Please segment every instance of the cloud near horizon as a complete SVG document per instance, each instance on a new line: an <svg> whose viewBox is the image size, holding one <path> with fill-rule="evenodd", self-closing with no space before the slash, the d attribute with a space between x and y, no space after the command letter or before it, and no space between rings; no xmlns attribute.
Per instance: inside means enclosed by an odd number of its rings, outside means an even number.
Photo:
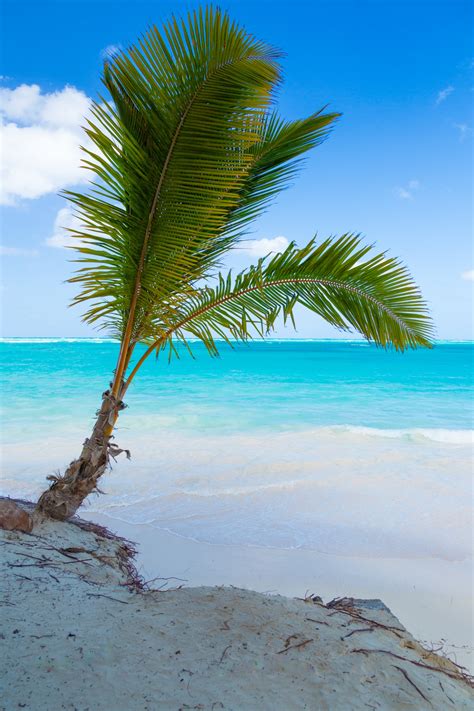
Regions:
<svg viewBox="0 0 474 711"><path fill-rule="evenodd" d="M462 279L468 281L474 281L474 269L470 270L468 270L462 273L461 276Z"/></svg>
<svg viewBox="0 0 474 711"><path fill-rule="evenodd" d="M81 153L79 145L85 142L82 127L92 101L86 94L72 86L65 86L61 91L44 94L38 84L23 84L13 89L0 88L0 136L3 153L1 175L0 204L14 206L21 200L38 198L50 193L55 193L62 188L87 182L87 172L80 168Z"/></svg>

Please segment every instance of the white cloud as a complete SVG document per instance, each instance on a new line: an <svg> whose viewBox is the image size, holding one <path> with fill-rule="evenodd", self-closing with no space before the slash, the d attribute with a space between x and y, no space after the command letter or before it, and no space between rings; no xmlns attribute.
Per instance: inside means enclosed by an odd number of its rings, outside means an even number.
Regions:
<svg viewBox="0 0 474 711"><path fill-rule="evenodd" d="M438 105L444 101L451 95L454 90L454 86L450 85L445 88L444 89L439 91L436 100L436 105Z"/></svg>
<svg viewBox="0 0 474 711"><path fill-rule="evenodd" d="M81 226L80 220L76 217L70 207L64 207L59 210L54 221L53 234L45 240L45 245L56 248L65 248L70 246L74 246L78 244L78 239L68 232L69 229L80 230Z"/></svg>
<svg viewBox="0 0 474 711"><path fill-rule="evenodd" d="M2 114L2 118L15 120L26 121L33 120L38 112L37 110L40 104L40 87L37 85L27 85L23 84L14 89L0 88L0 109Z"/></svg>
<svg viewBox="0 0 474 711"><path fill-rule="evenodd" d="M32 249L27 249L0 245L0 255L4 256L34 257L38 256L38 250Z"/></svg>
<svg viewBox="0 0 474 711"><path fill-rule="evenodd" d="M62 128L69 127L77 131L84 117L88 112L91 101L85 94L74 87L68 85L60 91L43 94L38 84L29 85L23 84L14 89L0 88L0 112L4 120L11 120L23 125L37 124L55 126Z"/></svg>
<svg viewBox="0 0 474 711"><path fill-rule="evenodd" d="M398 196L399 198L404 199L412 199L412 195L409 191L404 188L400 187L396 188L395 187L395 192Z"/></svg>
<svg viewBox="0 0 474 711"><path fill-rule="evenodd" d="M79 169L80 155L78 137L72 132L60 129L53 130L40 126L20 127L14 124L0 125L0 130L3 149L0 204L13 205L20 199L34 199L50 193L55 193L61 188L84 182L86 178L85 171Z"/></svg>
<svg viewBox="0 0 474 711"><path fill-rule="evenodd" d="M460 142L463 142L468 134L469 134L471 130L469 126L467 124L463 123L459 124L457 123L452 125L459 131L459 138Z"/></svg>
<svg viewBox="0 0 474 711"><path fill-rule="evenodd" d="M273 239L263 238L259 240L249 240L244 243L243 248L245 251L254 257L261 257L265 256L271 252L276 253L281 253L288 247L289 241L283 236L278 236Z"/></svg>
<svg viewBox="0 0 474 711"><path fill-rule="evenodd" d="M409 200L413 199L413 193L417 191L420 187L420 181L416 179L411 179L406 186L402 187L403 186L396 187L394 190L394 194L401 199L405 200Z"/></svg>
<svg viewBox="0 0 474 711"><path fill-rule="evenodd" d="M474 281L474 268L473 270L469 270L462 273L461 276L462 279L468 281Z"/></svg>
<svg viewBox="0 0 474 711"><path fill-rule="evenodd" d="M13 89L0 88L0 136L2 147L2 167L0 179L0 204L15 205L19 199L34 199L68 186L86 182L88 178L86 171L80 168L81 154L79 144L86 142L81 127L89 110L91 101L84 93L69 85L55 93L43 93L38 85L24 84Z"/></svg>

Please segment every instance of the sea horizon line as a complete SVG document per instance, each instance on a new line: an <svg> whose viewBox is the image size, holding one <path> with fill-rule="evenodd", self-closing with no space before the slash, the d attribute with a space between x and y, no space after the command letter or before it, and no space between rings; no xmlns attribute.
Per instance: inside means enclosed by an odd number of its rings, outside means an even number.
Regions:
<svg viewBox="0 0 474 711"><path fill-rule="evenodd" d="M97 336L51 336L0 336L0 343L23 342L79 342L102 343L120 343L119 339ZM262 339L249 339L246 343L285 342L323 342L362 343L370 345L374 343L363 338L340 338L318 337L267 337ZM443 344L474 344L474 339L434 339L433 343L438 345ZM187 340L194 343L199 343L200 339L190 336ZM225 339L216 337L214 341L225 343ZM230 339L230 342L241 343L242 341L235 339Z"/></svg>

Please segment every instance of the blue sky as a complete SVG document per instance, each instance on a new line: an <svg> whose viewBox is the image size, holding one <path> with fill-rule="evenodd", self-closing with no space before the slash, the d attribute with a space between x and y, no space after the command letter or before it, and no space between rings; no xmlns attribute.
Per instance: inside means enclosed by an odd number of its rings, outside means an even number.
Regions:
<svg viewBox="0 0 474 711"><path fill-rule="evenodd" d="M348 231L362 232L368 241L402 258L409 266L430 304L440 339L473 338L472 295L474 262L472 248L472 105L474 81L474 57L471 43L472 3L461 0L342 0L278 2L235 0L219 3L252 33L285 50L285 82L279 96L280 111L289 118L301 117L327 104L344 114L327 143L315 150L292 188L255 225L252 240L283 238L303 244L317 232L321 237ZM67 308L73 287L62 282L71 274L70 252L59 245L65 240L58 226L71 220L56 190L81 180L76 161L80 120L89 99L99 92L102 57L107 48L129 46L151 23L161 24L172 12L183 13L197 3L95 0L26 2L2 0L1 110L4 156L1 217L2 237L2 331L4 336L87 336L95 333L80 321L80 310ZM298 337L332 337L332 328L303 312L298 321ZM229 257L229 266L247 265L262 246L254 245ZM293 332L280 329L278 334L292 336Z"/></svg>

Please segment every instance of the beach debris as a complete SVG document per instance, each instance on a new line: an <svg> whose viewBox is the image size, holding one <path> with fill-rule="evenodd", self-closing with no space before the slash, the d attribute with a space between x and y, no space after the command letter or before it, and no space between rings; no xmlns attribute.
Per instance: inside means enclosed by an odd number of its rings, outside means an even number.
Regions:
<svg viewBox="0 0 474 711"><path fill-rule="evenodd" d="M219 663L220 664L222 663L225 657L227 652L232 646L229 643L223 651L220 658Z"/></svg>
<svg viewBox="0 0 474 711"><path fill-rule="evenodd" d="M402 673L405 678L409 684L413 687L420 696L431 705L430 701L420 689L412 680L409 676L406 670L401 667L396 665L391 665L395 668Z"/></svg>
<svg viewBox="0 0 474 711"><path fill-rule="evenodd" d="M0 527L6 530L14 531L31 532L33 527L33 522L28 512L23 509L10 499L0 499Z"/></svg>
<svg viewBox="0 0 474 711"><path fill-rule="evenodd" d="M122 604L129 604L127 601L116 598L111 596L98 593L87 593L88 598L89 597L100 597L109 599Z"/></svg>
<svg viewBox="0 0 474 711"><path fill-rule="evenodd" d="M343 640L357 633L368 632L372 632L374 631L374 627L369 627L371 628L364 628L352 630L352 631L340 638Z"/></svg>
<svg viewBox="0 0 474 711"><path fill-rule="evenodd" d="M283 654L287 652L292 649L296 649L304 647L315 640L311 639L307 639L295 644L290 644L290 640L299 637L296 635L290 635L285 642L285 647L275 654Z"/></svg>
<svg viewBox="0 0 474 711"><path fill-rule="evenodd" d="M296 598L306 603L323 605L323 601L321 597L313 593L309 594L307 590L303 598Z"/></svg>
<svg viewBox="0 0 474 711"><path fill-rule="evenodd" d="M449 660L441 660L445 663L435 665L435 666L423 663L395 653L389 650L383 649L351 649L350 653L360 653L365 655L374 654L382 654L391 656L397 659L414 665L426 669L443 674L453 679L463 680L469 683L472 689L473 685L473 679L466 669ZM450 663L452 670L445 669L447 661Z"/></svg>

